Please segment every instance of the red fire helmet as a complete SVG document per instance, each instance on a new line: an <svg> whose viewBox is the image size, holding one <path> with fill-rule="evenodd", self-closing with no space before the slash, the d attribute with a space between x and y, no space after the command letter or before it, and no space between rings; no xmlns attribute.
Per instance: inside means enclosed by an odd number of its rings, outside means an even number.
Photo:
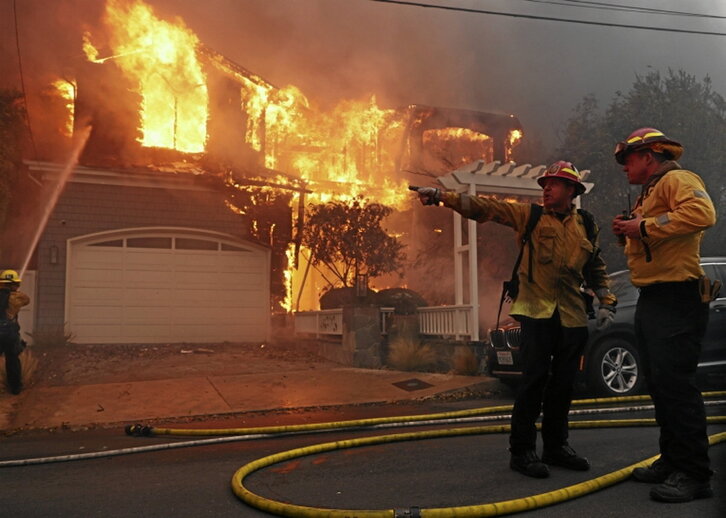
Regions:
<svg viewBox="0 0 726 518"><path fill-rule="evenodd" d="M544 174L537 179L537 183L544 188L546 178L559 178L574 183L576 190L576 195L579 195L585 192L586 188L582 183L580 174L576 167L571 162L565 161L557 161L548 167Z"/></svg>
<svg viewBox="0 0 726 518"><path fill-rule="evenodd" d="M629 135L626 140L617 143L614 152L615 158L618 163L623 164L628 153L635 151L639 149L648 148L655 152L665 155L670 160L678 160L683 152L683 146L678 142L667 137L664 133L657 129L649 127L645 127L636 130Z"/></svg>

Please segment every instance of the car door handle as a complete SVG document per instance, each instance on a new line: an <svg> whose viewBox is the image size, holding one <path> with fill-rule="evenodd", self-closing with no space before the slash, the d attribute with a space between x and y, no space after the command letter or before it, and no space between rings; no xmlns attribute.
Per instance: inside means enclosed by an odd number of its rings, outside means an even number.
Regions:
<svg viewBox="0 0 726 518"><path fill-rule="evenodd" d="M724 310L726 310L726 304L715 304L712 309L716 312L720 312Z"/></svg>

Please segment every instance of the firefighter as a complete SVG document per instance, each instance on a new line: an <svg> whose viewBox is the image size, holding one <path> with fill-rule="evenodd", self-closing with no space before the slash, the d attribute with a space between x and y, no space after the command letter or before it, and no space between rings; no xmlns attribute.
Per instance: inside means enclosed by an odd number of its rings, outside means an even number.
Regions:
<svg viewBox="0 0 726 518"><path fill-rule="evenodd" d="M616 235L625 237L625 253L633 282L640 290L635 316L636 339L643 359L645 379L655 407L656 419L660 429L660 457L650 467L634 469L632 476L637 481L656 484L649 493L652 499L665 502L683 502L712 496L705 409L702 396L695 383L696 371L702 340L707 326L709 309L708 298L710 288L700 265L700 244L705 230L716 223L715 210L701 177L683 168L676 162L683 152L683 146L655 128L640 128L616 145L615 158L627 175L630 184L643 185L629 219L619 215L613 219L612 230Z"/></svg>
<svg viewBox="0 0 726 518"><path fill-rule="evenodd" d="M20 308L29 304L29 296L19 290L21 280L17 272L13 270L5 270L0 273L0 352L4 353L8 388L12 394L19 394L22 389L22 379L21 364L19 356L23 349L24 343L20 337L20 330L17 318Z"/></svg>
<svg viewBox="0 0 726 518"><path fill-rule="evenodd" d="M568 417L579 359L588 337L586 306L581 291L584 282L599 297L598 328L605 329L612 321L617 298L609 291L609 281L604 263L598 252L596 237L593 242L589 239L583 214L576 209L573 200L585 191L578 171L570 162L558 161L551 165L537 181L543 189L543 208L541 216L531 234L532 247L524 246L522 258L518 271L519 290L509 313L521 323L523 376L511 417L510 452L510 468L531 477L544 478L549 476L549 464L582 471L590 469L589 461L575 452L568 443ZM419 200L425 205L444 205L477 222L493 221L513 228L521 238L524 234L534 205L527 203L513 203L427 188L418 188ZM543 416L542 429L543 455L539 458L536 447L537 435L535 424L541 412ZM592 220L595 236L597 227Z"/></svg>

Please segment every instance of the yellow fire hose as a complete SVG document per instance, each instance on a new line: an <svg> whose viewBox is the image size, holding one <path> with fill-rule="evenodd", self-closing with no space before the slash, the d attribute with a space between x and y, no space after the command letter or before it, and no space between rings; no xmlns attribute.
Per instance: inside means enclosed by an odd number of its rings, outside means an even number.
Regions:
<svg viewBox="0 0 726 518"><path fill-rule="evenodd" d="M236 496L246 503L261 510L282 516L312 518L398 518L418 516L426 518L480 517L510 514L546 506L582 496L613 485L629 477L634 468L647 466L656 459L657 455L600 477L557 490L528 497L494 503L458 507L422 509L417 508L372 510L315 508L286 503L265 498L252 492L244 486L244 479L254 472L283 461L334 450L377 444L455 436L501 433L510 431L510 425L495 426L472 427L385 435L330 442L290 450L258 459L240 468L233 476L231 482L232 489ZM257 430L266 432L281 431L322 430L332 427L359 427L395 422L442 419L488 414L511 410L512 406L498 406L451 412L403 417L395 417L278 427L269 427ZM575 421L570 423L570 428L626 427L656 425L655 419L632 419L626 420L592 421ZM615 398L598 398L572 401L574 406L645 401L650 400L649 396L627 396ZM203 430L153 429L153 433L184 434L203 434ZM709 437L709 443L713 445L726 440L726 431ZM725 396L726 391L704 392L704 398ZM726 416L708 417L708 423L726 423ZM233 429L236 434L249 433L251 429ZM214 432L231 433L228 429Z"/></svg>
<svg viewBox="0 0 726 518"><path fill-rule="evenodd" d="M130 435L143 436L158 436L162 435L183 436L215 436L257 434L304 432L369 427L386 424L397 423L410 423L478 416L500 413L512 410L512 405L503 405L448 412L405 416L398 416L352 420L322 423L313 423L301 425L289 425L249 428L195 429L166 428L145 426L138 424L126 426L126 433ZM576 400L572 401L573 406L595 405L609 403L624 403L644 401L650 401L650 396L646 395L639 396L628 396L608 398L596 398ZM703 398L722 397L726 396L726 391L703 392Z"/></svg>
<svg viewBox="0 0 726 518"><path fill-rule="evenodd" d="M272 500L253 493L244 486L244 479L254 472L277 463L300 457L336 450L378 444L445 437L509 432L510 425L474 427L385 435L323 443L290 450L258 459L240 468L232 477L231 486L236 496L249 505L270 513L290 517L317 518L399 518L419 516L423 518L451 518L500 516L547 506L585 495L618 483L629 477L634 468L647 466L657 459L658 455L646 459L621 469L587 481L545 493L512 500L468 506L441 508L421 508L372 510L319 508L303 506ZM570 423L570 428L652 426L656 424L654 419L634 419L630 420L595 421L576 421ZM726 431L709 436L709 444L713 445L726 440ZM726 416L708 417L708 423L726 423Z"/></svg>

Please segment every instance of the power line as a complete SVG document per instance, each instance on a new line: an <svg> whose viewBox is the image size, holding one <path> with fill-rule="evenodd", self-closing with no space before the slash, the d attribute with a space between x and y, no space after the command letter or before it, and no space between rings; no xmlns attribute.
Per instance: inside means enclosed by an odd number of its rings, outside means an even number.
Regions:
<svg viewBox="0 0 726 518"><path fill-rule="evenodd" d="M33 148L34 156L37 161L38 155L34 137L30 120L30 114L28 106L29 105L25 87L24 76L22 66L19 37L18 23L16 3L16 0L13 0L13 12L15 28L15 35L19 72L22 92L25 103L25 116L28 127L31 144Z"/></svg>
<svg viewBox="0 0 726 518"><path fill-rule="evenodd" d="M704 18L721 19L726 19L726 16L723 16L672 10L648 8L637 6L631 6L620 4L610 4L602 2L583 0L563 0L563 2L578 4L584 4L580 7L602 6L605 8L612 7L612 10L621 10L657 14L680 16L684 16Z"/></svg>
<svg viewBox="0 0 726 518"><path fill-rule="evenodd" d="M726 36L726 33L721 32L699 31L694 30L647 26L612 23L551 17L496 11L442 5L398 0L367 0L374 2L407 6L436 9L477 14L482 14L527 19L558 22L610 27L646 30L691 34L718 36Z"/></svg>
<svg viewBox="0 0 726 518"><path fill-rule="evenodd" d="M582 0L563 0L559 1L551 0L521 0L526 2L536 3L595 9L610 11L632 12L644 14L650 14L663 15L718 19L726 19L726 16L713 15L680 11L662 9L658 9L636 6L630 6L622 4L610 4L601 2Z"/></svg>

